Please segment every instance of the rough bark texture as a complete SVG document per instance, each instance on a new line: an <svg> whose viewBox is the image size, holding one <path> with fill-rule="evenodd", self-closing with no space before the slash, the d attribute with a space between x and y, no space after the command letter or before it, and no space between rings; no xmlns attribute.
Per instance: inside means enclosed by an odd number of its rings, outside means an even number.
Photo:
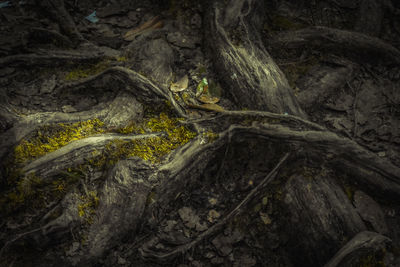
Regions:
<svg viewBox="0 0 400 267"><path fill-rule="evenodd" d="M16 5L0 6L0 160L0 262L6 266L321 266L399 266L400 215L400 67L398 5L393 1L301 1L289 0L267 1L242 0L220 1L92 1L49 0L20 2ZM95 10L100 20L92 22L85 18Z"/></svg>

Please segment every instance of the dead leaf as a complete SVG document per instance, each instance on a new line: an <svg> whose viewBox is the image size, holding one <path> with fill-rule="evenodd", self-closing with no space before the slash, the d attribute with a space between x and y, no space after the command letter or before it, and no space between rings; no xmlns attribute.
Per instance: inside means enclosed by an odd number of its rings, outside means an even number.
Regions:
<svg viewBox="0 0 400 267"><path fill-rule="evenodd" d="M268 214L262 212L258 213L260 214L260 217L264 224L268 225L272 223L272 222L269 216L268 215Z"/></svg>
<svg viewBox="0 0 400 267"><path fill-rule="evenodd" d="M213 209L211 210L210 210L208 214L207 219L210 223L212 223L217 219L220 217L220 213Z"/></svg>
<svg viewBox="0 0 400 267"><path fill-rule="evenodd" d="M203 102L204 103L210 104L214 104L219 102L220 98L206 94L202 94L202 96L201 94L199 98L198 96L199 101Z"/></svg>
<svg viewBox="0 0 400 267"><path fill-rule="evenodd" d="M210 204L214 206L215 205L217 204L218 200L215 198L209 198L208 200Z"/></svg>
<svg viewBox="0 0 400 267"><path fill-rule="evenodd" d="M188 76L186 75L179 80L175 83L172 83L170 87L170 90L173 92L179 92L184 90L187 89L188 85Z"/></svg>
<svg viewBox="0 0 400 267"><path fill-rule="evenodd" d="M135 36L139 34L144 32L146 30L150 29L154 29L161 28L163 25L162 21L161 21L159 16L156 16L137 27L125 33L125 34L123 37L125 40L130 41L134 40Z"/></svg>

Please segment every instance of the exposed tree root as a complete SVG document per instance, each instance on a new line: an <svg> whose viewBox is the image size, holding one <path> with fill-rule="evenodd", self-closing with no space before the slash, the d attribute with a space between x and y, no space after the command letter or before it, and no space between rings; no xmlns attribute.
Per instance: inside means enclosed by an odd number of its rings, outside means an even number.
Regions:
<svg viewBox="0 0 400 267"><path fill-rule="evenodd" d="M345 56L361 63L370 63L374 64L379 63L385 65L400 65L400 51L394 47L377 38L368 36L360 33L324 27L310 27L301 30L293 31L289 33L282 33L273 38L268 40L269 44L268 45L276 52L273 54L279 54L280 50L285 48L292 49L300 49L303 47L311 47L317 50L329 51L329 53L334 53Z"/></svg>
<svg viewBox="0 0 400 267"><path fill-rule="evenodd" d="M33 54L21 54L4 57L0 59L0 67L18 67L39 66L46 67L59 66L69 64L74 64L88 62L98 61L104 58L104 54L99 51L88 50L78 51L77 50L71 51L64 50L50 51L46 50L40 51L40 50Z"/></svg>
<svg viewBox="0 0 400 267"><path fill-rule="evenodd" d="M255 1L230 1L227 7L224 18L222 9L216 1L208 13L206 20L208 33L206 39L210 51L215 58L214 63L219 75L223 77L221 80L227 88L227 93L231 96L233 101L240 107L268 111L278 113L287 113L296 115L305 118L306 116L297 103L284 75L265 49L258 35L254 35L253 25L251 20L259 14L262 10ZM229 35L241 36L239 45L234 45ZM237 28L238 23L242 32L237 32L233 33L233 28ZM243 98L244 94L249 97Z"/></svg>
<svg viewBox="0 0 400 267"><path fill-rule="evenodd" d="M47 154L30 163L23 168L23 172L27 175L32 172L45 179L55 173L63 169L83 163L85 159L90 158L92 153L96 151L102 151L107 143L114 140L129 140L144 139L162 135L159 133L152 134L134 135L130 136L126 135L108 134L93 136L72 142L61 148L53 152Z"/></svg>

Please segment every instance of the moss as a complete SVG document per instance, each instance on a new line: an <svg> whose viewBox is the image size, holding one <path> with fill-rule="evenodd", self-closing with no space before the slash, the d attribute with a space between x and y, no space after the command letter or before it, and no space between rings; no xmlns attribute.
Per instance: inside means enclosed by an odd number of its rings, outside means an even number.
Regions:
<svg viewBox="0 0 400 267"><path fill-rule="evenodd" d="M99 198L96 191L89 191L87 195L82 195L80 198L80 203L79 203L77 208L79 217L83 218L87 223L92 224L93 222L94 215L96 214L96 209L98 206L99 202Z"/></svg>
<svg viewBox="0 0 400 267"><path fill-rule="evenodd" d="M140 125L134 122L132 122L127 125L128 126L122 127L117 129L116 132L123 134L133 134L131 133L140 134L144 134L145 132L144 128Z"/></svg>
<svg viewBox="0 0 400 267"><path fill-rule="evenodd" d="M34 137L28 140L23 140L15 147L14 151L15 163L23 163L56 150L66 145L72 141L81 139L91 135L104 132L104 123L98 119L91 120L69 124L60 123L54 126L45 126L38 129L34 135Z"/></svg>
<svg viewBox="0 0 400 267"><path fill-rule="evenodd" d="M102 61L95 64L79 65L79 66L75 68L70 70L65 76L65 80L69 81L73 81L89 77L90 76L95 75L103 71L109 67L109 61ZM117 57L117 61L119 61L118 59Z"/></svg>
<svg viewBox="0 0 400 267"><path fill-rule="evenodd" d="M121 62L126 62L128 60L127 57L123 56L119 57L116 57L116 59L115 57L116 61Z"/></svg>
<svg viewBox="0 0 400 267"><path fill-rule="evenodd" d="M0 200L0 211L3 216L5 216L25 207L26 209L28 203L31 208L41 208L44 204L45 196L44 189L46 185L41 178L37 176L33 173L23 177L18 181L13 189L8 191L4 193Z"/></svg>
<svg viewBox="0 0 400 267"><path fill-rule="evenodd" d="M208 131L204 133L205 137L207 138L207 142L210 143L214 142L217 138L218 140L219 134L217 133L215 133L211 131Z"/></svg>
<svg viewBox="0 0 400 267"><path fill-rule="evenodd" d="M49 179L49 181L45 181L34 173L24 176L22 175L10 185L11 188L2 195L0 199L0 213L4 216L12 215L21 210L34 209L41 209L47 206L48 202L61 200L65 195L84 175L83 171L80 171L76 169L70 169L68 172L64 171L60 173L53 179Z"/></svg>
<svg viewBox="0 0 400 267"><path fill-rule="evenodd" d="M134 123L122 128L116 130L121 133L128 134L134 133L137 134L154 133L163 132L164 136L159 136L133 140L129 141L121 140L115 140L108 143L105 147L104 151L98 155L88 160L89 164L96 168L102 168L117 163L119 160L131 157L138 157L151 162L156 163L160 162L162 158L173 150L185 144L195 137L196 133L191 131L178 123L182 119L170 117L166 113L162 113L157 117L149 118L140 123Z"/></svg>

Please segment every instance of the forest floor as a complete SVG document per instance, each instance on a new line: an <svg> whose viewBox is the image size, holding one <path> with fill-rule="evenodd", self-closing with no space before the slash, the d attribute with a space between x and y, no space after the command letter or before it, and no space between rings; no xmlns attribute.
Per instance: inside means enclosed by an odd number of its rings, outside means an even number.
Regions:
<svg viewBox="0 0 400 267"><path fill-rule="evenodd" d="M0 125L3 165L30 170L47 143L50 147L52 140L63 144L96 134L121 134L133 131L131 121L176 122L167 104L141 105L133 88L125 90L120 74L105 81L95 77L110 69L117 72L122 69L131 69L168 91L173 84L183 87L178 80L186 75L189 81L180 92L174 95L177 102L186 105L191 120L210 118L219 114L217 109L234 110L237 106L227 96L212 65L212 59L203 47L204 38L208 38L202 30L203 6L183 1L179 4L160 6L149 1L137 4L122 5L112 1L65 1L65 6L86 42L77 46L60 33L60 26L29 1L19 6L0 7L0 80L1 94ZM260 191L241 208L240 204L277 163L276 152L280 152L267 141L245 139L232 141L232 146L220 147L197 183L190 184L159 212L164 215L152 214L135 231L121 237L98 261L97 266L299 266L304 263L293 262L293 249L286 249L293 235L284 232L290 224L294 233L297 228L289 208L285 207L294 188L319 191L318 186L330 186L330 182L310 182L309 178L334 174L307 158L295 166L307 178L284 187L286 180L278 179ZM310 47L297 54L286 47L278 47L268 40L286 31L301 29L311 24L325 26L329 23L346 27L345 19L351 16L351 7L342 22L325 21L323 16L312 22L297 14L296 19L290 18L284 8L275 10L266 19L263 32L266 48L285 74L296 96L312 122L355 142L400 169L400 65L357 64L334 55L327 55ZM84 171L66 162L65 168L51 183L51 192L46 192L32 175L27 190L22 183L9 180L2 184L0 231L0 244L3 248L0 257L1 266L45 266L78 264L84 255L87 230L92 222L91 210L99 205L99 196L92 190L110 170L98 169L85 164ZM338 184L356 210L368 209L373 218L362 217L367 229L389 235L397 251L400 245L400 207L397 202L375 201L363 192L345 175L339 177ZM81 197L73 203L81 203L76 213L87 222L59 231L52 229L52 234L44 238L35 233L51 230L42 228L59 212L52 212L70 200L64 198L71 190ZM147 248L162 254L170 248L190 243L237 207L241 210L217 231L173 259L161 264ZM212 85L214 99L199 102L198 87L205 77ZM400 49L400 34L387 32L383 39ZM388 266L395 266L399 258L393 251L382 260ZM43 202L36 204L37 195L28 190L43 190ZM201 142L212 142L214 132L209 132ZM149 163L144 164L138 172L155 168ZM152 194L143 189L149 195L143 205L152 204ZM52 169L48 166L37 171L47 175ZM9 150L9 145L20 147L22 152L18 155L18 149ZM75 183L84 172L85 182ZM185 139L194 128L185 128ZM193 136L173 148L184 146ZM12 143L17 143L32 144L24 147ZM12 170L4 170L3 175L13 173ZM151 99L145 92L142 99ZM291 171L284 172L282 176L291 175ZM257 159L248 162L249 155ZM154 134L144 129L143 133ZM332 249L331 256L338 252Z"/></svg>

